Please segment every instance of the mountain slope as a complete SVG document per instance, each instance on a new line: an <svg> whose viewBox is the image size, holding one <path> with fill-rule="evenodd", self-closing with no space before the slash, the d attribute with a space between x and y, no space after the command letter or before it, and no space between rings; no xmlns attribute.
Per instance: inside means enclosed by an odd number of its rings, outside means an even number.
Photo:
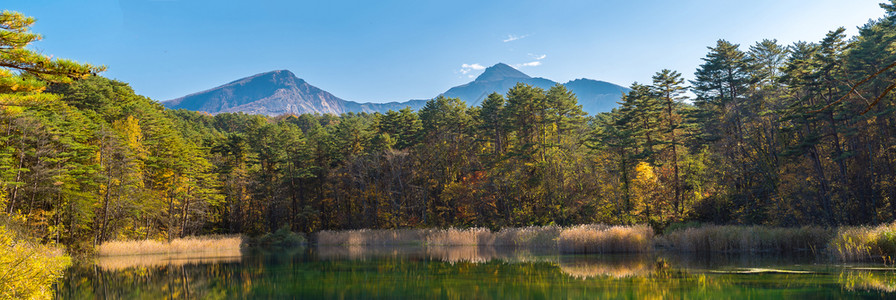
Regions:
<svg viewBox="0 0 896 300"><path fill-rule="evenodd" d="M626 93L631 90L621 86L606 82L588 79L576 79L563 84L568 90L572 91L577 97L584 111L592 115L601 112L608 112L619 105L616 103L621 100L622 94Z"/></svg>
<svg viewBox="0 0 896 300"><path fill-rule="evenodd" d="M544 78L531 77L503 63L500 63L486 69L483 73L472 82L452 88L442 94L447 97L455 97L465 101L469 105L473 106L478 105L492 92L503 94L518 83L524 83L547 90L558 83ZM602 112L608 112L617 106L617 102L621 99L622 94L628 92L628 88L602 81L587 79L577 79L563 84L566 88L575 93L584 111L592 115Z"/></svg>
<svg viewBox="0 0 896 300"><path fill-rule="evenodd" d="M161 103L169 109L184 109L211 113L240 112L270 115L316 113L323 114L339 114L351 112L383 112L410 107L415 110L422 108L427 100L413 100L402 102L376 103L361 103L341 99L328 92L311 85L288 70L279 70L254 75L207 90ZM492 92L503 94L518 83L524 83L547 90L558 83L548 79L529 76L506 64L500 63L488 68L472 82L451 88L442 94L447 97L459 98L471 106L477 106ZM610 111L628 89L611 83L587 79L578 79L563 84L575 94L584 110L591 115Z"/></svg>
<svg viewBox="0 0 896 300"><path fill-rule="evenodd" d="M376 103L359 103L341 99L298 78L292 72L285 70L278 70L254 75L225 84L221 86L161 103L169 109L184 109L211 113L240 112L270 115L315 113L326 114L340 114L350 112L384 112L390 110L398 110L410 105L414 109L419 109L426 102L421 100L404 102Z"/></svg>
<svg viewBox="0 0 896 300"><path fill-rule="evenodd" d="M556 82L542 78L533 78L503 63L498 63L496 65L486 68L484 72L473 81L469 83L451 88L442 94L447 97L458 98L465 101L468 105L473 106L479 105L489 94L496 92L503 94L518 83L523 83L542 88L547 89L557 84Z"/></svg>

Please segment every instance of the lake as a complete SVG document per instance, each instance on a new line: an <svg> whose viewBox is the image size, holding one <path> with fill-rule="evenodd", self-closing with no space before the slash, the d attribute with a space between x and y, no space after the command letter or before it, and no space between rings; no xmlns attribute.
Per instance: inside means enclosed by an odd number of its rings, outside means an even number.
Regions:
<svg viewBox="0 0 896 300"><path fill-rule="evenodd" d="M267 251L184 256L140 256L103 258L92 264L82 264L71 267L56 288L59 299L255 299L284 298L307 299L656 299L807 299L896 298L896 270L880 264L836 264L809 256L710 255L663 253L632 255L563 255L535 250L505 249L490 247L346 247L317 247Z"/></svg>

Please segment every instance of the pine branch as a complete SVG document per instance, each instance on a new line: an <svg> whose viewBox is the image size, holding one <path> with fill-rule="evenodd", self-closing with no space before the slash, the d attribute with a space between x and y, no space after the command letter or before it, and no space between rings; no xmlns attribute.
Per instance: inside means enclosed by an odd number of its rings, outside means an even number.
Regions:
<svg viewBox="0 0 896 300"><path fill-rule="evenodd" d="M858 87L876 77L886 71L896 66L896 62L895 62L878 71L866 78L860 81L853 86L849 92L837 100L829 104L822 108L817 110L811 111L811 113L818 113L822 111L826 110L837 104L841 102L847 97L851 94L855 92ZM867 107L860 115L864 115L866 113L874 106L879 103L879 101L893 89L896 84L889 86L882 94L878 96L876 100Z"/></svg>

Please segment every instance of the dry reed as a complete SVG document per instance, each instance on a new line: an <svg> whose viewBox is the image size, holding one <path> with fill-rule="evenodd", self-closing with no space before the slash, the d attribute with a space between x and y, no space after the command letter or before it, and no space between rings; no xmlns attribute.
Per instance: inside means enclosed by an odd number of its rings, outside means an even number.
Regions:
<svg viewBox="0 0 896 300"><path fill-rule="evenodd" d="M656 241L658 245L675 250L687 252L721 252L726 253L749 252L792 253L810 251L814 253L824 248L832 235L832 230L818 227L781 228L761 226L705 225L701 227L683 229L670 232Z"/></svg>
<svg viewBox="0 0 896 300"><path fill-rule="evenodd" d="M896 222L872 227L867 226L857 227L841 227L828 244L828 250L833 256L842 261L858 261L881 260L888 262L893 262L896 257Z"/></svg>
<svg viewBox="0 0 896 300"><path fill-rule="evenodd" d="M361 229L359 230L347 230L339 231L325 230L317 233L317 243L320 245L422 245L426 240L429 230L423 229Z"/></svg>
<svg viewBox="0 0 896 300"><path fill-rule="evenodd" d="M649 250L652 244L653 232L647 225L626 226L582 225L566 228L555 226L533 226L518 228L504 228L496 233L484 228L475 228L461 229L455 228L427 230L426 229L366 230L322 231L317 234L318 245L361 245L376 246L399 245L462 246L486 246L543 249L559 249L564 252L577 253L642 252Z"/></svg>
<svg viewBox="0 0 896 300"><path fill-rule="evenodd" d="M243 240L241 236L237 235L208 235L210 236L190 237L175 239L170 242L165 242L153 240L123 241L112 241L106 242L97 247L97 252L99 256L143 255L148 254L186 253L197 252L223 252L236 249L239 250Z"/></svg>
<svg viewBox="0 0 896 300"><path fill-rule="evenodd" d="M462 229L450 228L448 229L436 230L430 231L426 238L426 244L429 245L454 246L466 246L487 245L491 244L494 238L490 230L485 228L474 228Z"/></svg>
<svg viewBox="0 0 896 300"><path fill-rule="evenodd" d="M558 241L562 228L557 226L529 226L518 228L505 228L495 233L494 242L495 246L526 248L556 248L558 245Z"/></svg>
<svg viewBox="0 0 896 300"><path fill-rule="evenodd" d="M568 253L624 253L647 252L651 250L653 246L653 231L650 227L645 225L623 226L583 225L563 229L560 234L559 239L559 247L561 252Z"/></svg>

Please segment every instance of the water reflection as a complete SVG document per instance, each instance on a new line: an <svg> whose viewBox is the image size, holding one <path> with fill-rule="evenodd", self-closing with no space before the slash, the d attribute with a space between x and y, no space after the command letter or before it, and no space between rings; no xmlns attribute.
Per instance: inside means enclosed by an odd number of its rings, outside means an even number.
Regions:
<svg viewBox="0 0 896 300"><path fill-rule="evenodd" d="M211 264L239 262L242 258L242 254L238 248L229 250L208 252L190 253L160 254L146 255L111 256L98 257L95 263L100 269L113 271L124 270L129 268L142 267L182 266L189 264Z"/></svg>
<svg viewBox="0 0 896 300"><path fill-rule="evenodd" d="M559 263L559 267L562 272L575 278L584 279L595 277L611 277L615 278L638 277L646 277L654 274L658 267L661 269L667 266L665 262L650 256L642 255L614 255L610 256L566 256L560 257Z"/></svg>
<svg viewBox="0 0 896 300"><path fill-rule="evenodd" d="M487 247L371 247L344 246L270 251L245 251L239 256L151 258L147 257L99 261L95 264L72 267L56 290L59 299L262 298L424 298L457 299L644 298L795 298L799 297L854 298L883 298L896 296L896 271L889 269L869 269L858 266L837 266L805 257L759 256L703 256L657 253L646 255L564 255L536 250ZM780 272L738 273L747 269L766 269L808 271L812 274L800 274Z"/></svg>

